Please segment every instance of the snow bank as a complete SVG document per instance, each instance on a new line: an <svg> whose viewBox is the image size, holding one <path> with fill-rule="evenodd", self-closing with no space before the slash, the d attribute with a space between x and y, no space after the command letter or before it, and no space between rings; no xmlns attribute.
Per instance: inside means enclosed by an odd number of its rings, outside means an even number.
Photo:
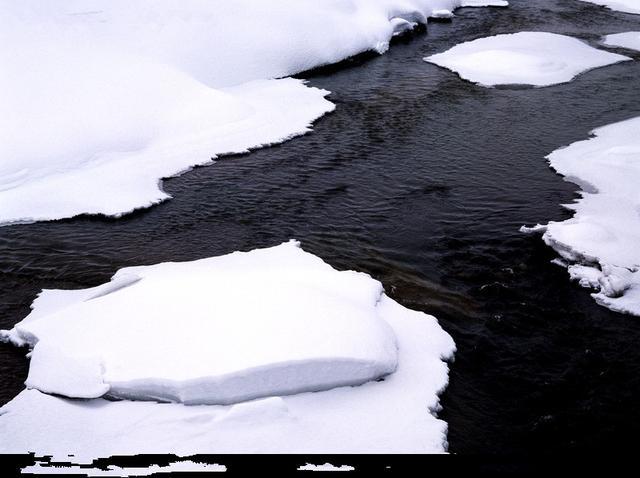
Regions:
<svg viewBox="0 0 640 478"><path fill-rule="evenodd" d="M627 13L640 14L640 0L581 0L583 1L607 7L609 9Z"/></svg>
<svg viewBox="0 0 640 478"><path fill-rule="evenodd" d="M206 87L183 75L173 75L163 69L146 68L144 75L150 74L157 83L147 87L147 76L134 76L143 80L120 96L120 91L90 99L96 92L87 90L87 96L78 102L50 88L37 88L34 97L42 93L60 114L54 118L36 113L42 107L36 104L32 115L18 116L6 115L0 141L3 160L0 164L0 222L20 222L68 217L84 213L118 216L125 212L157 203L170 197L159 186L159 178L176 175L196 165L210 164L218 153L240 153L254 147L274 143L310 131L310 122L334 108L325 98L326 91L306 87L301 81L291 79L254 81L238 87L216 90ZM129 70L112 65L97 76L110 85L114 76L133 74ZM30 92L21 98L19 90L9 111L17 110Z"/></svg>
<svg viewBox="0 0 640 478"><path fill-rule="evenodd" d="M127 286L58 293L48 290L35 303L34 314L13 329L9 337L35 343L34 360L42 343L53 342L68 355L85 354L101 355L106 380L119 396L206 399L223 394L271 396L230 405L190 405L144 401L64 398L28 388L0 410L0 453L22 453L31 451L64 459L72 452L76 461L119 454L172 453L183 457L199 453L398 453L443 452L446 447L446 424L431 415L439 410L438 396L447 383L448 366L444 361L456 350L452 340L440 327L434 317L406 309L383 294L379 284L364 274L336 271L316 257L303 252L292 242L277 247L188 263L132 268L117 273L115 281L134 274L142 279ZM377 381L327 390L279 396L280 392L302 391L313 381L313 389L356 383L396 370ZM145 297L147 289L155 289L156 306L152 306ZM50 372L55 377L66 372L56 369L60 362L53 357ZM282 375L266 372L284 370ZM237 371L231 380L228 371Z"/></svg>
<svg viewBox="0 0 640 478"><path fill-rule="evenodd" d="M570 264L568 268L571 278L578 281L582 286L597 289L593 296L598 303L618 312L640 315L640 187L640 117L595 129L592 139L574 143L567 147L555 151L548 156L550 165L568 181L574 182L582 187L581 198L575 203L565 206L575 211L574 218L561 222L551 222L547 225L526 229L544 231L543 240L553 248Z"/></svg>
<svg viewBox="0 0 640 478"><path fill-rule="evenodd" d="M0 105L4 113L0 118L0 224L63 218L85 213L117 216L167 199L159 180L176 175L194 166L208 164L220 154L236 153L285 140L308 131L313 121L334 108L324 97L329 94L292 79L274 80L320 65L336 62L367 50L385 51L392 36L425 21L434 11L462 6L498 5L504 2L445 0L281 0L266 2L255 0L187 0L183 1L69 0L62 1L28 0L2 3L0 7Z"/></svg>
<svg viewBox="0 0 640 478"><path fill-rule="evenodd" d="M605 36L603 40L603 44L607 46L620 47L640 51L640 32L625 32L623 33L613 34Z"/></svg>
<svg viewBox="0 0 640 478"><path fill-rule="evenodd" d="M441 66L457 73L464 79L489 87L497 85L514 84L524 84L536 86L546 86L571 81L576 75L591 69L631 59L624 56L597 50L574 38L556 34L541 32L520 32L481 38L457 45L445 52L427 57L425 61Z"/></svg>
<svg viewBox="0 0 640 478"><path fill-rule="evenodd" d="M33 347L27 387L71 397L92 398L103 396L195 403L227 404L259 397L321 390L347 385L357 385L392 373L397 365L397 349L394 335L387 323L379 317L378 304L383 293L382 285L366 275L348 271L338 272L318 258L303 251L295 241L275 247L184 263L168 263L120 270L109 283L91 289L76 291L45 290L33 305L34 312L4 335L17 344L27 344Z"/></svg>

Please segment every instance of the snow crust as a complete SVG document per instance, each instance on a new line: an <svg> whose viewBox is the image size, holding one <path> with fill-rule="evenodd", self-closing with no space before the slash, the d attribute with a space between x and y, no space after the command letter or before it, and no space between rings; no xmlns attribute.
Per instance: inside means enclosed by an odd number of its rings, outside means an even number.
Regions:
<svg viewBox="0 0 640 478"><path fill-rule="evenodd" d="M598 303L618 312L640 315L640 187L640 116L628 120L598 128L592 132L594 138L574 143L569 146L555 151L548 156L549 164L568 181L574 182L582 187L581 198L574 203L564 206L576 212L571 219L529 229L544 232L543 240L556 250L569 265L568 269L571 279L578 281L582 286L597 289L593 296Z"/></svg>
<svg viewBox="0 0 640 478"><path fill-rule="evenodd" d="M378 305L383 293L382 285L366 275L350 271L338 272L318 258L303 251L295 241L275 247L183 263L170 263L121 269L111 282L91 289L75 291L45 290L33 304L34 312L4 335L18 345L27 344L33 348L27 387L71 397L94 398L107 394L112 397L196 403L227 404L259 397L321 390L347 385L357 385L392 373L397 367L397 348L393 331L379 315Z"/></svg>
<svg viewBox="0 0 640 478"><path fill-rule="evenodd" d="M324 98L329 92L305 86L301 81L283 77L321 65L333 63L368 50L385 52L392 36L425 21L434 11L462 6L503 5L497 1L423 0L237 0L131 1L123 0L27 0L1 3L0 10L0 106L4 113L0 118L0 224L64 218L84 213L117 216L170 198L161 188L161 179L179 174L195 166L208 164L220 154L245 152L254 148L279 142L309 131L312 122L335 107Z"/></svg>
<svg viewBox="0 0 640 478"><path fill-rule="evenodd" d="M625 32L623 33L613 34L605 36L603 40L603 44L607 46L620 47L640 51L640 32Z"/></svg>
<svg viewBox="0 0 640 478"><path fill-rule="evenodd" d="M103 286L85 291L46 292L34 303L34 312L7 335L12 341L35 344L33 361L41 344L51 342L73 358L78 351L109 355L102 360L111 394L136 398L187 398L210 402L210 397L230 392L236 399L260 392L263 398L226 405L190 405L137 400L71 399L28 388L0 410L0 453L33 453L65 459L72 453L76 462L118 454L173 453L182 456L204 453L408 453L442 452L446 450L446 423L433 416L440 408L438 396L449 381L447 361L456 350L451 338L432 317L403 307L383 294L380 284L367 276L351 271L337 272L317 258L302 251L294 242L280 246L187 263L128 268L115 275L131 285L105 290ZM208 386L213 380L191 380L231 370L253 386L239 391L235 380L217 380L218 388ZM170 296L146 316L145 287ZM263 380L265 371L276 369L283 359L287 362L284 386L275 379ZM343 386L321 391L280 395L281 390L302 392L313 379L315 390L373 379L358 386ZM219 311L227 335L213 335L209 322L215 322ZM219 300L250 312L249 319L218 305ZM274 313L268 295L274 293L283 318ZM171 377L181 394L167 393L166 379ZM54 356L50 370L53 378L62 375ZM323 357L323 368L308 368L317 357ZM149 371L163 378L154 381L141 379ZM210 280L213 270L223 273L223 281ZM200 280L186 284L185 271ZM251 288L257 280L267 295ZM243 301L260 307L258 316ZM164 310L180 297L179 306ZM206 302L197 296L207 290ZM197 309L204 306L207 314L200 314ZM55 385L63 389L66 378ZM171 327L163 316L172 316ZM249 341L255 349L238 342ZM142 278L132 282L133 273ZM344 359L354 367L344 367ZM121 359L122 369L114 366Z"/></svg>
<svg viewBox="0 0 640 478"><path fill-rule="evenodd" d="M586 2L604 6L612 10L628 13L640 14L640 0L580 0Z"/></svg>
<svg viewBox="0 0 640 478"><path fill-rule="evenodd" d="M557 34L542 32L520 32L486 37L459 44L448 50L425 58L426 61L456 72L461 78L487 87L510 84L524 84L542 87L570 81L579 74L591 69L631 59L624 56L595 49L577 39Z"/></svg>

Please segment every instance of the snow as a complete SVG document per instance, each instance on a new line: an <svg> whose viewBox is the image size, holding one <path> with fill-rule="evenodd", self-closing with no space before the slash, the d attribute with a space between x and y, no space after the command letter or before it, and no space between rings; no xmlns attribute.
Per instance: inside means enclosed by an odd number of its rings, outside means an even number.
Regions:
<svg viewBox="0 0 640 478"><path fill-rule="evenodd" d="M603 40L603 44L607 46L616 47L620 47L640 51L640 32L625 32L623 33L613 34L605 36Z"/></svg>
<svg viewBox="0 0 640 478"><path fill-rule="evenodd" d="M640 14L640 0L581 0L586 2L604 6L612 10L628 13Z"/></svg>
<svg viewBox="0 0 640 478"><path fill-rule="evenodd" d="M487 87L511 84L523 84L541 87L570 81L579 74L591 69L631 59L624 56L598 50L574 38L546 32L520 32L486 37L459 44L445 52L426 57L426 61L456 72L461 78Z"/></svg>
<svg viewBox="0 0 640 478"><path fill-rule="evenodd" d="M37 388L47 393L57 394L80 398L92 398L101 396L107 393L110 387L103 380L104 368L102 362L98 357L91 355L81 355L72 357L58 346L46 340L36 345L35 352L30 354L31 359L28 377L25 384L29 388Z"/></svg>
<svg viewBox="0 0 640 478"><path fill-rule="evenodd" d="M21 470L21 474L34 474L38 475L51 474L94 476L128 477L135 476L149 476L159 474L184 473L200 473L227 472L226 466L217 464L200 463L189 460L184 461L173 462L166 465L152 465L148 467L122 467L114 465L107 465L106 468L99 468L88 466L84 466L65 464L49 464L38 461L33 465L27 466Z"/></svg>
<svg viewBox="0 0 640 478"><path fill-rule="evenodd" d="M0 119L0 224L66 218L85 213L118 216L170 198L162 189L161 179L179 174L195 166L209 164L221 154L246 152L250 149L279 142L310 131L311 123L335 107L324 98L329 92L306 86L302 81L284 77L325 64L334 63L367 50L385 52L392 36L425 21L435 12L465 6L501 5L505 2L445 0L279 0L265 3L257 0L187 0L183 1L69 0L62 2L28 0L2 3L0 18L0 105L4 113Z"/></svg>
<svg viewBox="0 0 640 478"><path fill-rule="evenodd" d="M299 467L298 466L298 471L326 472L344 472L353 471L356 469L352 466L348 465L342 465L338 466L328 463L326 463L319 465L308 463Z"/></svg>
<svg viewBox="0 0 640 478"><path fill-rule="evenodd" d="M34 88L36 95L27 90L22 98L20 89L11 96L14 102L9 111L17 110L25 101L26 95L50 97L56 111L62 111L50 128L51 117L37 114L39 104L22 116L7 115L1 138L3 161L0 165L0 222L21 222L68 217L84 213L118 216L139 207L147 207L170 197L159 187L158 178L173 176L193 166L209 164L218 153L241 153L257 146L270 144L310 131L310 122L334 108L325 98L326 91L306 87L301 81L290 79L254 81L237 87L213 91L181 75L164 75L163 69L149 68L135 78L153 77L157 82L153 88L147 88L146 81L140 81L123 95L100 88L106 94L92 101L92 91L75 104L49 82L46 88ZM112 77L132 74L130 70L113 65L97 75L107 84L118 81ZM33 140L33 127L41 130L38 141ZM147 131L140 131L142 124Z"/></svg>
<svg viewBox="0 0 640 478"><path fill-rule="evenodd" d="M321 390L347 385L357 385L392 373L397 365L397 348L394 335L387 323L379 317L377 306L383 291L381 284L366 275L348 271L338 272L318 258L303 251L294 240L276 247L183 263L170 263L122 269L115 274L112 282L91 289L78 291L45 291L33 305L34 312L5 335L18 345L27 344L33 347L27 386L45 392L80 398L96 398L106 394L113 397L199 403L227 404L259 397Z"/></svg>
<svg viewBox="0 0 640 478"><path fill-rule="evenodd" d="M117 377L115 394L139 399L164 394L163 398L199 399L198 403L230 393L235 399L260 394L263 398L225 405L190 405L137 400L71 399L28 388L0 409L0 453L32 452L66 460L71 453L76 463L114 455L170 453L183 456L206 453L424 453L446 451L446 423L433 416L440 408L438 396L449 381L447 361L456 350L452 339L431 316L402 307L383 293L379 283L366 275L350 271L339 272L291 242L276 247L180 264L169 264L125 269L115 275L130 286L67 292L46 291L35 303L34 314L7 334L11 339L35 344L34 361L40 344L50 342L72 358L80 351L102 355L106 383ZM158 305L148 317L145 291L153 288ZM236 379L210 380L230 370L237 370ZM181 395L160 386L170 376ZM60 362L51 360L51 377L59 377L64 371L55 370ZM267 373L286 360L283 375ZM140 379L148 372L162 377L153 381ZM323 367L309 368L319 356ZM142 278L132 282L133 273Z"/></svg>
<svg viewBox="0 0 640 478"><path fill-rule="evenodd" d="M631 119L599 128L592 132L594 138L574 143L547 156L551 166L568 181L574 182L582 187L580 200L565 207L576 212L571 219L532 228L544 232L543 240L558 252L569 265L568 269L571 279L578 281L582 286L597 289L593 296L598 303L618 312L640 315L640 188L640 140L638 134L640 130L640 117Z"/></svg>

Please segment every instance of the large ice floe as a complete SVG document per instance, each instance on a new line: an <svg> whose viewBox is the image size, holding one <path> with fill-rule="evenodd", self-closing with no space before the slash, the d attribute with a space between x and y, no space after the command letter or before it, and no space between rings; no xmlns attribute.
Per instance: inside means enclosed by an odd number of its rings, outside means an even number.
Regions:
<svg viewBox="0 0 640 478"><path fill-rule="evenodd" d="M623 33L613 34L605 36L603 40L603 45L607 46L616 47L626 48L627 49L640 51L640 32L625 32Z"/></svg>
<svg viewBox="0 0 640 478"><path fill-rule="evenodd" d="M594 137L555 151L548 156L549 165L568 180L582 186L581 197L577 202L565 206L576 213L571 219L532 228L522 228L526 231L544 231L543 240L556 250L568 264L568 270L571 278L578 281L582 286L597 289L593 296L598 303L616 311L640 316L640 117L598 128L592 133Z"/></svg>
<svg viewBox="0 0 640 478"><path fill-rule="evenodd" d="M335 107L324 98L329 92L306 86L302 81L284 77L321 65L333 63L365 51L385 52L393 36L426 21L429 16L461 6L506 5L503 1L459 0L240 0L131 1L121 0L25 0L0 4L0 103L3 112L0 122L0 224L63 218L85 213L116 216L163 201L169 197L161 188L160 179L182 173L193 166L208 164L220 154L245 152L253 148L276 143L309 131L312 122Z"/></svg>
<svg viewBox="0 0 640 478"><path fill-rule="evenodd" d="M381 284L365 274L349 271L339 272L292 241L276 247L183 263L170 263L122 269L105 285L83 290L44 290L34 302L32 313L11 330L1 333L5 340L32 347L27 389L0 410L0 452L32 452L62 456L93 457L137 453L175 453L183 456L198 453L287 452L316 453L439 452L446 449L446 424L429 413L438 410L438 395L447 384L448 367L444 360L451 358L455 348L451 337L441 329L435 318L402 307L384 294Z"/></svg>
<svg viewBox="0 0 640 478"><path fill-rule="evenodd" d="M596 49L575 38L546 32L519 32L481 38L457 45L445 52L426 57L425 61L441 66L457 73L463 79L489 87L498 85L519 84L542 87L571 81L577 75L591 69L631 59L624 56Z"/></svg>
<svg viewBox="0 0 640 478"><path fill-rule="evenodd" d="M606 7L612 10L628 13L640 14L640 0L582 0L582 1L595 4Z"/></svg>

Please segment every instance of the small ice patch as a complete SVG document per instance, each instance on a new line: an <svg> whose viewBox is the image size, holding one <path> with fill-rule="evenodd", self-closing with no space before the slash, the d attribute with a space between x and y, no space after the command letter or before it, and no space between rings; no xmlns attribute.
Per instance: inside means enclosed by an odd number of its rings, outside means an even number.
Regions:
<svg viewBox="0 0 640 478"><path fill-rule="evenodd" d="M623 33L613 34L605 36L603 40L603 45L608 46L615 47L619 47L628 49L640 51L640 32L625 32Z"/></svg>
<svg viewBox="0 0 640 478"><path fill-rule="evenodd" d="M392 25L394 32L394 36L400 35L409 31L412 31L418 24L418 23L404 19L405 18L395 17L390 20L390 24ZM383 51L380 52L383 53Z"/></svg>
<svg viewBox="0 0 640 478"><path fill-rule="evenodd" d="M426 57L425 61L430 62L458 73L462 78L488 87L497 85L522 84L537 86L547 86L570 81L579 74L588 70L631 59L620 55L595 49L577 39L557 34L541 32L522 32L518 33L498 35L474 40L457 45L446 52Z"/></svg>
<svg viewBox="0 0 640 478"><path fill-rule="evenodd" d="M318 465L308 463L297 468L298 471L327 472L346 472L353 471L356 469L352 466L348 465L343 465L337 466L330 463L326 463Z"/></svg>
<svg viewBox="0 0 640 478"><path fill-rule="evenodd" d="M445 9L442 9L438 10L434 10L432 14L432 18L437 19L450 19L454 17L454 15L452 11Z"/></svg>

